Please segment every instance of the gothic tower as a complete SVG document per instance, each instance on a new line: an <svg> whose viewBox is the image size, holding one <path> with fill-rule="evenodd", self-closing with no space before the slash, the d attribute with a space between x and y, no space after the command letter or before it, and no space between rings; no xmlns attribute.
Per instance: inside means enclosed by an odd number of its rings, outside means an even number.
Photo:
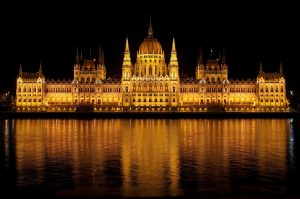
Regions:
<svg viewBox="0 0 300 199"><path fill-rule="evenodd" d="M99 48L99 54L98 58L97 71L97 79L101 79L99 80L104 81L106 78L106 69L104 61L104 52L101 48L100 46Z"/></svg>
<svg viewBox="0 0 300 199"><path fill-rule="evenodd" d="M178 64L177 55L175 44L175 39L173 38L172 44L172 48L171 53L169 67L169 76L171 79L172 80L178 80L179 78L179 68Z"/></svg>
<svg viewBox="0 0 300 199"><path fill-rule="evenodd" d="M204 68L203 55L202 48L200 48L200 53L198 54L198 58L196 70L196 78L199 82L199 80L203 79L204 75Z"/></svg>

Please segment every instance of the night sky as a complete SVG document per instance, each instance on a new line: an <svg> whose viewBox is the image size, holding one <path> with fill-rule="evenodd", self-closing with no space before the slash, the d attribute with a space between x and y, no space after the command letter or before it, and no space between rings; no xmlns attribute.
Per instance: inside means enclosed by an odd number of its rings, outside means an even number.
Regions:
<svg viewBox="0 0 300 199"><path fill-rule="evenodd" d="M194 77L198 48L203 47L204 53L208 55L211 47L218 56L220 48L224 45L226 53L230 79L241 79L256 78L259 68L259 61L263 62L265 72L279 71L279 61L283 62L285 76L290 84L300 82L297 72L298 60L300 56L299 35L299 11L296 5L285 3L247 3L239 4L235 2L229 4L221 3L201 3L197 5L187 1L178 4L166 1L143 1L139 4L114 2L104 4L101 0L96 3L86 2L65 4L57 3L13 3L1 8L5 11L1 13L1 59L0 88L14 88L20 61L23 66L23 71L32 72L38 71L40 61L47 79L71 79L73 75L73 67L77 44L87 56L91 47L93 56L97 56L99 44L104 50L108 76L120 78L125 39L128 34L132 60L135 61L137 49L147 34L150 13L151 13L154 35L164 47L167 63L170 55L172 36L175 36L180 67L180 74ZM159 3L164 2L165 6Z"/></svg>

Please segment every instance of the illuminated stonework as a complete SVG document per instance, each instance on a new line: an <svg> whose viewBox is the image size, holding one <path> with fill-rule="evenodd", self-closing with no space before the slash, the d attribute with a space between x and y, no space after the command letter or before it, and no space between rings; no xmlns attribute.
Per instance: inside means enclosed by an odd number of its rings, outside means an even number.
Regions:
<svg viewBox="0 0 300 199"><path fill-rule="evenodd" d="M121 79L116 80L106 77L106 70L103 51L99 50L99 56L97 60L91 57L84 59L77 50L74 68L74 79L69 81L60 81L46 80L42 72L41 66L38 73L23 73L21 65L17 80L16 93L16 107L18 111L73 111L87 108L97 111L211 111L288 111L288 103L286 96L285 78L280 64L280 73L268 73L264 72L261 64L259 73L256 80L241 81L228 79L228 67L226 63L224 49L220 59L208 59L205 65L201 51L196 69L196 78L180 79L175 39L173 38L170 60L168 65L165 60L164 52L160 43L153 35L152 26L150 22L148 37L140 44L135 65L131 62L128 38L126 40Z"/></svg>

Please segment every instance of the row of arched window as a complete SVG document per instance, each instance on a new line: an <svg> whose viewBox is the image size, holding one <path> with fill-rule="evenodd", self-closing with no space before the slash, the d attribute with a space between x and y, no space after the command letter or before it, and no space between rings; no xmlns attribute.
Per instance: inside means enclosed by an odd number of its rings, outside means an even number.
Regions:
<svg viewBox="0 0 300 199"><path fill-rule="evenodd" d="M45 92L58 93L71 93L72 92L72 88L47 88L46 87Z"/></svg>
<svg viewBox="0 0 300 199"><path fill-rule="evenodd" d="M230 92L246 93L255 93L256 92L256 88L230 88Z"/></svg>
<svg viewBox="0 0 300 199"><path fill-rule="evenodd" d="M42 91L41 87L35 88L37 87L33 87L31 88L32 87L25 88L27 87L23 87L23 90L20 86L18 89L18 92L41 92Z"/></svg>
<svg viewBox="0 0 300 199"><path fill-rule="evenodd" d="M279 88L277 86L274 90L273 87L268 88L268 87L263 88L262 86L260 89L260 92L275 92L273 91L278 92L279 92ZM282 85L280 88L280 92L284 92L284 89Z"/></svg>

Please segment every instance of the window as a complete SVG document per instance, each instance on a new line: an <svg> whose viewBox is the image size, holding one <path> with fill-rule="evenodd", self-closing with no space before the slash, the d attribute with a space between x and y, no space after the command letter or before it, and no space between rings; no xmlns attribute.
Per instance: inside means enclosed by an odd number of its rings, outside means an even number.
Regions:
<svg viewBox="0 0 300 199"><path fill-rule="evenodd" d="M174 86L173 85L172 92L175 92L176 91L176 87Z"/></svg>
<svg viewBox="0 0 300 199"><path fill-rule="evenodd" d="M173 102L175 102L175 99L173 99Z"/></svg>
<svg viewBox="0 0 300 199"><path fill-rule="evenodd" d="M166 99L166 102L168 102L168 99Z"/></svg>
<svg viewBox="0 0 300 199"><path fill-rule="evenodd" d="M128 93L128 86L125 87L125 92Z"/></svg>
<svg viewBox="0 0 300 199"><path fill-rule="evenodd" d="M135 102L135 99L131 100L134 102Z"/></svg>

